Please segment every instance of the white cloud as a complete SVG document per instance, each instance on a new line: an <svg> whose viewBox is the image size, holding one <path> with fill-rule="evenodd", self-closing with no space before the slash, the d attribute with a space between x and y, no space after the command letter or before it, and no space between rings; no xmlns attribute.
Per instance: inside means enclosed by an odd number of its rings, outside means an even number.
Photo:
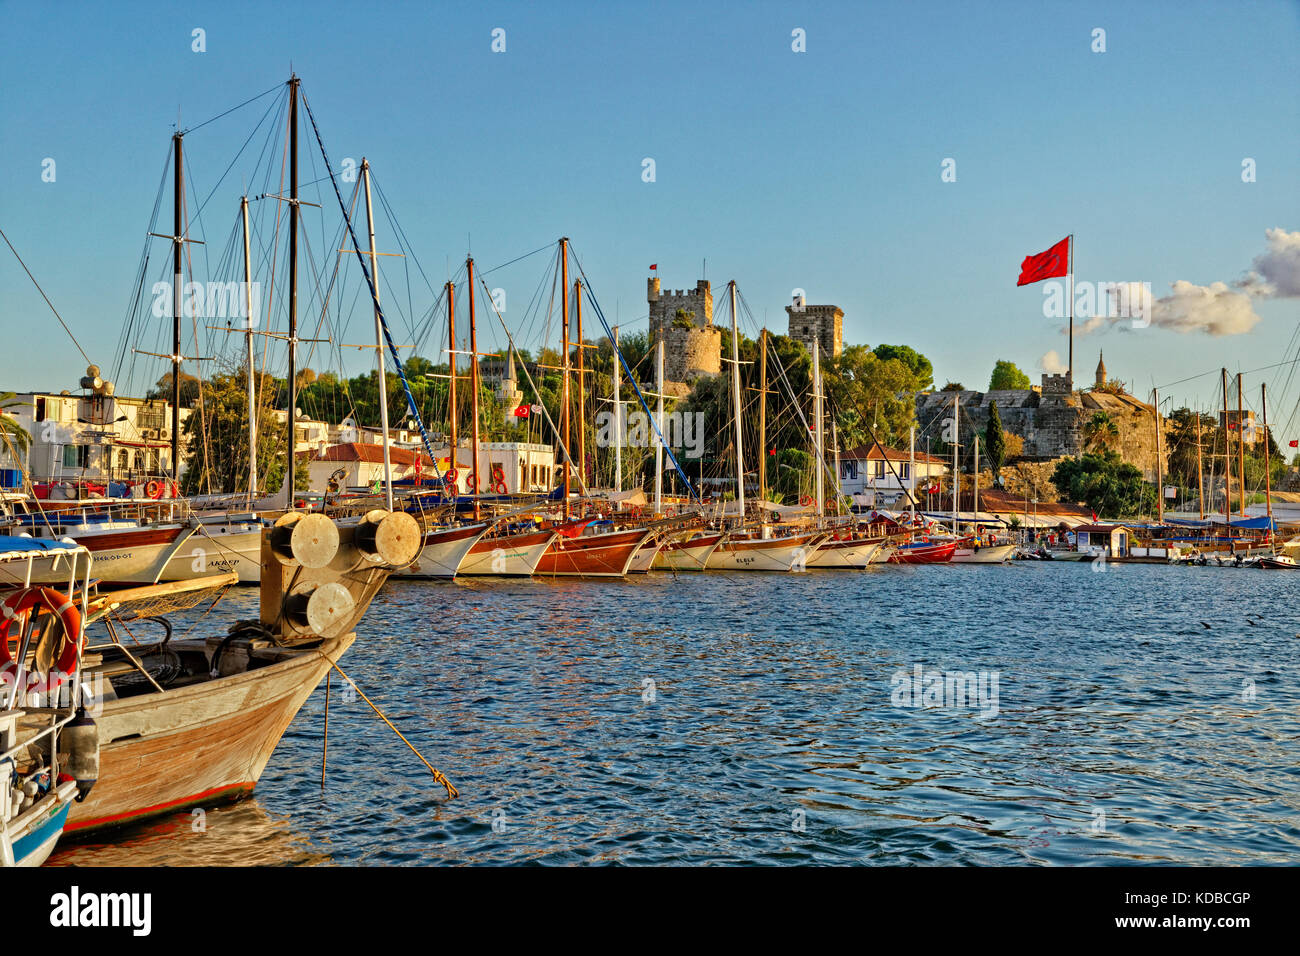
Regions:
<svg viewBox="0 0 1300 956"><path fill-rule="evenodd" d="M1182 333L1200 332L1214 336L1236 335L1249 332L1261 319L1254 311L1251 298L1246 292L1234 291L1221 281L1202 286L1178 279L1172 285L1172 294L1156 301L1152 317L1152 325Z"/></svg>
<svg viewBox="0 0 1300 956"><path fill-rule="evenodd" d="M1271 228L1265 231L1269 249L1253 259L1253 270L1243 279L1233 284L1248 294L1261 297L1291 297L1300 296L1300 231L1288 232L1281 228Z"/></svg>
<svg viewBox="0 0 1300 956"><path fill-rule="evenodd" d="M1056 350L1048 350L1038 361L1038 367L1048 374L1063 374L1067 371L1067 367Z"/></svg>

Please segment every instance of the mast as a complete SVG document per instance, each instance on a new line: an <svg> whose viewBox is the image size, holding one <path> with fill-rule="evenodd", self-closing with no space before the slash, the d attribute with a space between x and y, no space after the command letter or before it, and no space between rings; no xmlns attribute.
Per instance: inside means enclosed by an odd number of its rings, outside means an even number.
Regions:
<svg viewBox="0 0 1300 956"><path fill-rule="evenodd" d="M741 412L740 372L738 348L739 336L736 302L736 283L731 279L729 286L732 326L732 366L733 402L735 413L735 442L737 486L736 495L741 525L743 526L745 514L743 447Z"/></svg>
<svg viewBox="0 0 1300 956"><path fill-rule="evenodd" d="M1068 244L1069 299L1069 327L1068 366L1067 375L1069 383L1069 389L1073 391L1073 339L1074 323L1073 308L1075 293L1074 266L1074 245L1073 234L1070 234Z"/></svg>
<svg viewBox="0 0 1300 956"><path fill-rule="evenodd" d="M457 405L456 400L457 359L456 342L454 296L454 283L448 280L445 284L448 303L448 322L449 392L448 397L449 407L449 470L456 471L458 467ZM452 492L453 498L453 508L455 503L454 499L459 489L459 474Z"/></svg>
<svg viewBox="0 0 1300 956"><path fill-rule="evenodd" d="M1200 413L1196 411L1197 429L1197 445L1198 491L1199 515L1200 520L1204 520L1205 515L1204 500L1204 478L1202 460L1202 425Z"/></svg>
<svg viewBox="0 0 1300 956"><path fill-rule="evenodd" d="M654 509L656 517L662 513L663 446L664 422L664 383L665 343L662 332L657 337L656 380L657 402L656 418L658 431L655 444L655 474Z"/></svg>
<svg viewBox="0 0 1300 956"><path fill-rule="evenodd" d="M824 514L824 449L822 416L823 412L821 386L819 340L814 337L813 351L814 431L815 455L815 500L819 524Z"/></svg>
<svg viewBox="0 0 1300 956"><path fill-rule="evenodd" d="M909 426L909 478L910 486L907 490L911 515L914 520L916 511L916 503L914 494L916 486L915 437L915 423Z"/></svg>
<svg viewBox="0 0 1300 956"><path fill-rule="evenodd" d="M838 445L837 423L832 416L831 426L834 463L836 514L840 514L839 509L843 503L840 449Z"/></svg>
<svg viewBox="0 0 1300 956"><path fill-rule="evenodd" d="M1240 491L1239 497L1241 517L1246 518L1246 494L1244 464L1244 436L1242 398L1242 373L1237 373L1238 409L1237 428L1239 440L1238 455Z"/></svg>
<svg viewBox="0 0 1300 956"><path fill-rule="evenodd" d="M174 171L174 217L173 270L174 278L173 315L172 392L171 440L171 472L174 479L179 476L179 421L181 350L181 328L183 224L184 181L183 164L183 136L179 131L173 135Z"/></svg>
<svg viewBox="0 0 1300 956"><path fill-rule="evenodd" d="M376 347L380 411L387 510L391 512L394 506L393 500L391 459L389 443L389 421L386 386L386 374L383 333L378 288L377 257L371 193L370 170L367 160L364 156L361 165L365 194L371 265L371 273L374 278L374 308L376 331Z"/></svg>
<svg viewBox="0 0 1300 956"><path fill-rule="evenodd" d="M1263 425L1264 429L1265 473L1266 514L1270 521L1269 533L1271 538L1273 532L1272 528L1270 460L1269 442L1270 436L1268 432L1266 396L1266 385L1261 382L1261 415L1264 420Z"/></svg>
<svg viewBox="0 0 1300 956"><path fill-rule="evenodd" d="M978 491L979 469L979 436L976 432L974 439L973 503L973 517L972 521L973 525L978 524Z"/></svg>
<svg viewBox="0 0 1300 956"><path fill-rule="evenodd" d="M622 457L621 450L624 436L623 425L623 412L620 389L621 383L621 363L619 359L619 326L615 325L612 330L615 355L614 360L613 390L615 425L615 439L614 443L615 459L615 493L622 493Z"/></svg>
<svg viewBox="0 0 1300 956"><path fill-rule="evenodd" d="M1154 387L1152 391L1153 399L1153 415L1156 433L1156 437L1157 503L1158 507L1157 518L1159 522L1163 522L1163 467L1161 445L1161 434L1158 392Z"/></svg>
<svg viewBox="0 0 1300 956"><path fill-rule="evenodd" d="M576 312L578 360L577 381L578 460L577 465L580 485L586 487L587 480L585 445L585 373L584 340L582 320L582 284L580 279L575 282L575 304ZM660 403L660 429L662 433L662 397Z"/></svg>
<svg viewBox="0 0 1300 956"><path fill-rule="evenodd" d="M295 75L288 82L290 92L289 115L290 134L289 275L290 290L289 295L288 366L287 453L285 484L285 504L288 508L294 499L297 396L296 367L297 336L298 236L299 205L298 198L298 101L299 80Z"/></svg>
<svg viewBox="0 0 1300 956"><path fill-rule="evenodd" d="M472 472L474 480L474 486L471 490L474 496L474 519L479 517L479 501L478 496L483 485L479 470L479 365L476 338L476 323L474 275L474 262L472 257L467 257L467 280L470 328L471 384L471 406L472 420L471 443Z"/></svg>
<svg viewBox="0 0 1300 956"><path fill-rule="evenodd" d="M567 255L567 236L560 239L562 306L562 389L561 394L563 461L563 515L566 520L569 515L570 471L569 449L570 445L570 389L569 377L570 367L569 344L569 293Z"/></svg>
<svg viewBox="0 0 1300 956"><path fill-rule="evenodd" d="M252 311L250 233L247 195L240 199L243 227L245 306L247 317L246 341L247 357L247 386L249 453L249 481L248 490L250 507L257 488L257 414L256 395L254 382L255 360L253 340L253 328L254 318Z"/></svg>
<svg viewBox="0 0 1300 956"><path fill-rule="evenodd" d="M767 356L768 338L768 332L765 327L760 333L760 388L759 419L759 464L758 471L760 500L766 501L766 462L767 458L766 435Z"/></svg>
<svg viewBox="0 0 1300 956"><path fill-rule="evenodd" d="M1222 411L1222 419L1225 442L1225 499L1224 506L1225 522L1230 523L1230 518L1232 507L1231 474L1231 467L1232 461L1226 385L1226 368L1221 368Z"/></svg>
<svg viewBox="0 0 1300 956"><path fill-rule="evenodd" d="M954 392L953 415L953 494L952 517L952 534L957 535L957 515L959 499L960 482L958 466L959 407L958 403L960 392Z"/></svg>

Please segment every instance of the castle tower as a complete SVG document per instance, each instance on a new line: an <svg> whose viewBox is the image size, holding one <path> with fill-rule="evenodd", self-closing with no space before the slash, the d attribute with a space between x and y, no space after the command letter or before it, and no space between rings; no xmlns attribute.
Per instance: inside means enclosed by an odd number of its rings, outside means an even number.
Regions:
<svg viewBox="0 0 1300 956"><path fill-rule="evenodd" d="M1099 388L1104 387L1107 383L1107 372L1101 352L1099 350L1099 362L1096 371L1095 386Z"/></svg>
<svg viewBox="0 0 1300 956"><path fill-rule="evenodd" d="M694 290L661 291L659 277L650 277L648 281L647 301L649 305L650 329L652 339L660 330L672 327L679 311L687 315L694 328L708 328L712 325L713 313L713 298L708 280L699 280Z"/></svg>
<svg viewBox="0 0 1300 956"><path fill-rule="evenodd" d="M839 357L843 350L842 329L843 311L836 305L807 305L799 297L794 302L786 307L788 318L788 336L802 342L811 353L814 339L818 341L823 356Z"/></svg>
<svg viewBox="0 0 1300 956"><path fill-rule="evenodd" d="M667 381L684 383L702 375L717 375L721 369L721 331L713 326L713 297L708 280L698 280L694 290L663 291L658 277L649 277L647 284L647 299L649 306L649 328L652 347L662 335L665 345L665 376ZM685 319L690 325L683 324L679 319Z"/></svg>

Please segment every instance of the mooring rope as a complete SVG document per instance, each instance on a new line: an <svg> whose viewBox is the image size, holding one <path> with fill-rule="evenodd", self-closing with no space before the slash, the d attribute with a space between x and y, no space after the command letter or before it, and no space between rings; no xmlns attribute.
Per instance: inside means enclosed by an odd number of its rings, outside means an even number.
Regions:
<svg viewBox="0 0 1300 956"><path fill-rule="evenodd" d="M459 795L459 791L454 786L442 773L432 766L429 762L368 697L360 689L356 684L335 662L318 650L319 654L337 671L387 725L425 765L431 772L437 782L444 786L450 799Z"/></svg>

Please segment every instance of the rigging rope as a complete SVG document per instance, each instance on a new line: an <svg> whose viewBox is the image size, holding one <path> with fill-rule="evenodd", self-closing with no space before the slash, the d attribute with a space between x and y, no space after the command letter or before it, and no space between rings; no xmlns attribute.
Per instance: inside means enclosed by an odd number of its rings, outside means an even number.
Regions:
<svg viewBox="0 0 1300 956"><path fill-rule="evenodd" d="M304 93L303 102L332 185L359 263L368 286L386 343L395 363L395 368L403 387L409 407L416 423L426 450L431 460L435 479L442 481L432 443L403 369L399 352L393 340L379 300L377 288L368 268L359 242L341 195L333 169L330 163L312 110Z"/></svg>

